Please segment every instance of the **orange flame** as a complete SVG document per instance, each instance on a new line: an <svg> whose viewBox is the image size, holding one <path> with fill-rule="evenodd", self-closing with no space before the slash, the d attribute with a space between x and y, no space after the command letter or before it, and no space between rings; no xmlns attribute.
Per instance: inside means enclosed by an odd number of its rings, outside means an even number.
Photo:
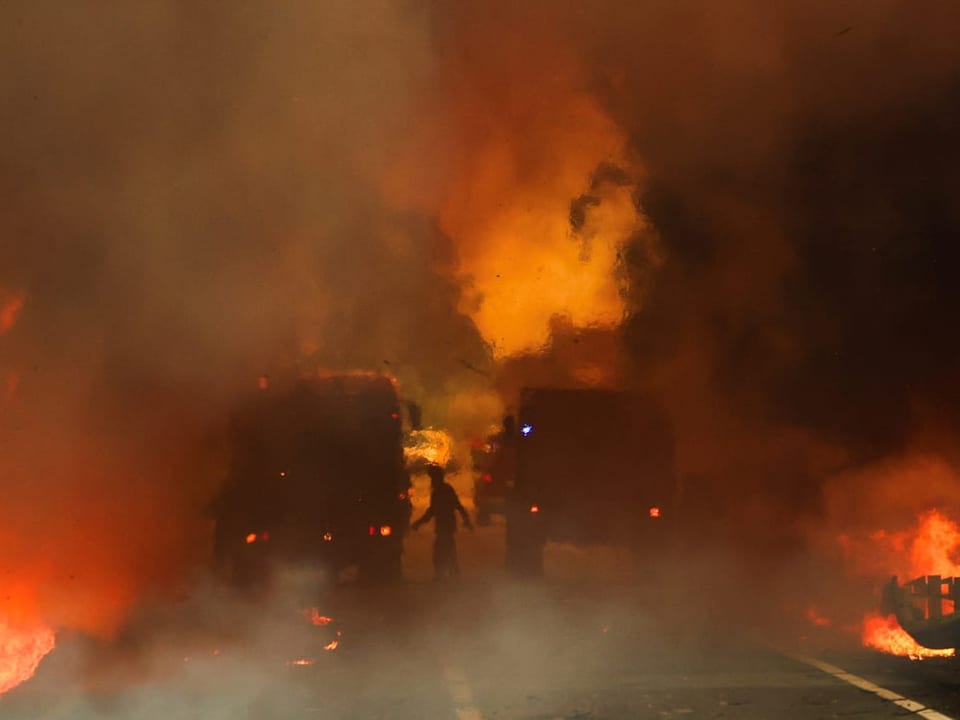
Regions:
<svg viewBox="0 0 960 720"><path fill-rule="evenodd" d="M500 32L492 55L485 46L483 68L463 58L451 59L443 120L418 133L381 186L390 205L425 209L437 216L438 225L455 248L454 270L461 285L460 311L471 318L497 360L538 352L549 346L553 325L559 318L573 328L616 328L628 313L627 295L633 303L636 288L629 286L623 267L624 248L642 249L654 270L660 261L648 220L635 200L645 172L630 152L627 133L588 90L585 72L560 38L543 39L546 45L533 54L528 37L505 35ZM422 157L445 140L448 169L442 178L424 181Z"/></svg>
<svg viewBox="0 0 960 720"><path fill-rule="evenodd" d="M42 625L36 625L29 627L14 627L0 617L0 696L33 676L40 662L55 647L55 636L51 629Z"/></svg>
<svg viewBox="0 0 960 720"><path fill-rule="evenodd" d="M827 627L832 624L830 619L822 615L813 607L809 607L805 612L805 616L812 625L819 627Z"/></svg>
<svg viewBox="0 0 960 720"><path fill-rule="evenodd" d="M918 577L924 575L940 575L946 577L960 576L960 565L957 561L957 552L960 547L960 526L937 510L931 510L919 517L919 525L911 545L911 577Z"/></svg>
<svg viewBox="0 0 960 720"><path fill-rule="evenodd" d="M933 657L951 657L955 655L955 649L933 649L922 647L901 628L894 615L885 617L877 613L870 613L864 619L862 629L862 641L864 645L889 654L906 657L916 660Z"/></svg>
<svg viewBox="0 0 960 720"><path fill-rule="evenodd" d="M472 151L460 160L463 171L450 184L440 215L440 226L458 243L460 267L471 283L471 290L463 298L462 306L499 358L538 350L548 343L552 318L564 316L576 327L616 327L625 316L624 289L618 269L623 245L646 224L635 206L632 187L624 184L591 189L591 175L604 162L630 167L624 155L625 137L594 100L586 95L552 97L553 109L546 118L530 107L519 111L527 128L492 125L484 129L485 141L470 144ZM571 201L590 195L583 225L571 226ZM540 137L539 156L524 144L530 136ZM553 124L559 116L566 121Z"/></svg>

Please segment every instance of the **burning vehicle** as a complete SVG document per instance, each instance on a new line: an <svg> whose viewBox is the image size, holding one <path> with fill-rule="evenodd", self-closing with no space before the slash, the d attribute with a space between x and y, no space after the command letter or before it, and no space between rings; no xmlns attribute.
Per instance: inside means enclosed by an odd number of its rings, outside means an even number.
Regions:
<svg viewBox="0 0 960 720"><path fill-rule="evenodd" d="M934 650L953 650L960 646L960 578L931 575L916 578L901 585L895 575L883 588L881 611L888 615L894 615L901 628L920 646Z"/></svg>
<svg viewBox="0 0 960 720"><path fill-rule="evenodd" d="M390 579L400 577L403 540L412 510L409 498L410 480L404 465L400 403L392 379L374 374L352 374L301 380L285 388L266 387L235 419L229 475L216 505L215 562L220 574L233 585L247 588L261 586L277 563L312 565L332 574L354 566L365 579Z"/></svg>
<svg viewBox="0 0 960 720"><path fill-rule="evenodd" d="M643 551L661 551L668 540L676 509L672 427L665 413L651 399L633 392L594 388L582 389L529 388L522 391L516 441L516 478L507 503L507 565L514 571L529 573L542 572L544 544L549 540L579 544L600 543L623 545Z"/></svg>

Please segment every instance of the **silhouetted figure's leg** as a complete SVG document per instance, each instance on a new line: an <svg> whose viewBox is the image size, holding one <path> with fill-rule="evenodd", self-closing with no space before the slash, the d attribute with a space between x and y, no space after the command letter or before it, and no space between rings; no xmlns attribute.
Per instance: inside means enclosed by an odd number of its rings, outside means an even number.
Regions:
<svg viewBox="0 0 960 720"><path fill-rule="evenodd" d="M456 574L458 573L454 537L452 534L438 534L435 539L434 550L434 561L435 577L440 578Z"/></svg>
<svg viewBox="0 0 960 720"><path fill-rule="evenodd" d="M460 571L459 567L456 544L454 536L452 534L449 539L449 559L448 557L449 573L452 576L458 576Z"/></svg>

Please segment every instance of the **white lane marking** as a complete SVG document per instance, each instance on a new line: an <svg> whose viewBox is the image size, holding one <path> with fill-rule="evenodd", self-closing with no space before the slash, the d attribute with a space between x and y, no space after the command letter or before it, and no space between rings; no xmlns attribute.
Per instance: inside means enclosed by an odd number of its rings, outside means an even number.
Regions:
<svg viewBox="0 0 960 720"><path fill-rule="evenodd" d="M870 681L846 671L838 667L814 658L790 653L782 653L797 661L815 668L860 689L871 693L927 720L955 720L949 716L927 707L923 704L905 697L891 690L882 687Z"/></svg>
<svg viewBox="0 0 960 720"><path fill-rule="evenodd" d="M937 711L930 709L926 709L918 712L917 714L929 720L951 720L951 718Z"/></svg>
<svg viewBox="0 0 960 720"><path fill-rule="evenodd" d="M474 703L473 693L464 673L460 667L448 663L445 668L445 675L450 694L456 706L455 710L459 720L483 720L483 716Z"/></svg>

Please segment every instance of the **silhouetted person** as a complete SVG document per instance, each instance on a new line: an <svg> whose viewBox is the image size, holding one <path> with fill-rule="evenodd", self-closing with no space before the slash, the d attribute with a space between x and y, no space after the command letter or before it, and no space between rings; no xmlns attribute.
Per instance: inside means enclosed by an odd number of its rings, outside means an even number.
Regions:
<svg viewBox="0 0 960 720"><path fill-rule="evenodd" d="M452 486L445 482L443 468L432 464L427 469L427 473L431 480L432 489L430 506L421 518L414 522L411 527L415 530L432 519L435 524L435 540L433 554L435 577L440 578L459 574L459 569L454 538L457 527L455 512L460 512L464 525L469 529L473 529L469 516Z"/></svg>

